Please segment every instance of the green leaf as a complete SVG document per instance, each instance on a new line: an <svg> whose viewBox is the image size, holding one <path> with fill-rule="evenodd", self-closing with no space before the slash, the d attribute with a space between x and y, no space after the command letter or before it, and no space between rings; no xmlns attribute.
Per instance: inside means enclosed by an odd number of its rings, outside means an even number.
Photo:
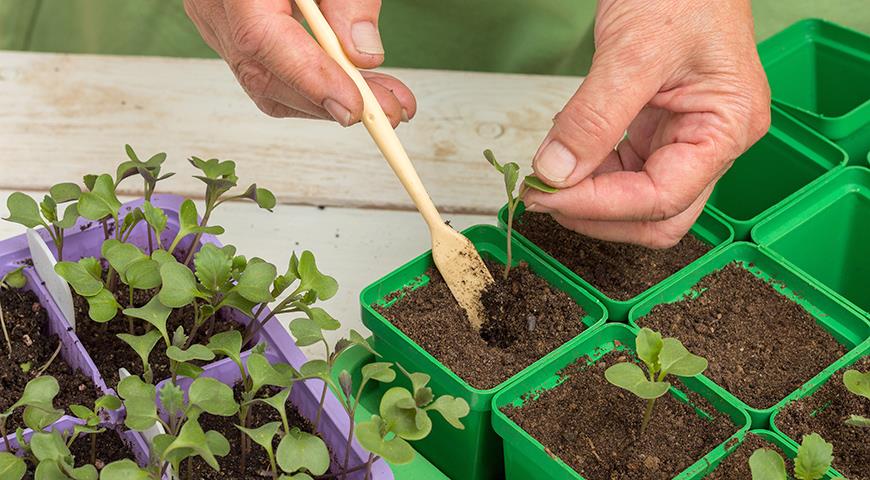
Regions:
<svg viewBox="0 0 870 480"><path fill-rule="evenodd" d="M670 382L652 382L647 379L643 371L638 365L631 363L619 363L609 367L605 372L605 377L611 384L629 391L643 399L654 399L663 396L668 390L670 386Z"/></svg>
<svg viewBox="0 0 870 480"><path fill-rule="evenodd" d="M123 310L124 314L130 317L146 321L157 329L168 345L170 342L166 323L172 311L172 309L161 302L157 296L151 298L147 304L142 307L134 308L128 308Z"/></svg>
<svg viewBox="0 0 870 480"><path fill-rule="evenodd" d="M39 203L40 212L46 222L52 223L57 221L57 204L50 196L45 195L43 201Z"/></svg>
<svg viewBox="0 0 870 480"><path fill-rule="evenodd" d="M105 466L100 473L100 480L148 480L151 478L148 472L139 467L135 462L129 459L118 460Z"/></svg>
<svg viewBox="0 0 870 480"><path fill-rule="evenodd" d="M76 417L83 420L87 420L95 416L97 414L92 410L86 406L75 404L71 404L68 408Z"/></svg>
<svg viewBox="0 0 870 480"><path fill-rule="evenodd" d="M0 281L0 285L4 284L9 287L15 289L20 289L24 287L27 283L27 279L23 271L24 267L22 266L10 271L4 275Z"/></svg>
<svg viewBox="0 0 870 480"><path fill-rule="evenodd" d="M328 378L330 373L328 365L326 361L318 359L314 359L308 361L300 367L300 373L305 377L312 377L324 379L324 380Z"/></svg>
<svg viewBox="0 0 870 480"><path fill-rule="evenodd" d="M24 390L18 400L5 411L4 415L8 415L13 411L21 406L51 404L59 391L59 386L57 381L54 377L48 376L40 376L29 381L26 385Z"/></svg>
<svg viewBox="0 0 870 480"><path fill-rule="evenodd" d="M237 428L244 433L256 443L265 449L266 451L271 453L273 451L272 442L281 425L281 422L276 421L267 423L257 428L252 429L246 428L236 425Z"/></svg>
<svg viewBox="0 0 870 480"><path fill-rule="evenodd" d="M215 358L215 354L210 349L200 344L192 344L187 350L183 350L174 345L168 346L166 353L169 358L178 362L189 362L193 360L209 361Z"/></svg>
<svg viewBox="0 0 870 480"><path fill-rule="evenodd" d="M231 307L243 313L249 317L253 317L253 309L257 304L242 297L239 293L232 289L221 301L221 305Z"/></svg>
<svg viewBox="0 0 870 480"><path fill-rule="evenodd" d="M697 375L706 370L708 363L706 359L697 355L690 353L683 345L680 341L674 338L665 338L659 356L659 360L661 368L664 372L682 377L688 377Z"/></svg>
<svg viewBox="0 0 870 480"><path fill-rule="evenodd" d="M71 201L76 200L80 197L82 192L79 185L71 182L65 182L54 185L50 187L49 193L53 200L59 204Z"/></svg>
<svg viewBox="0 0 870 480"><path fill-rule="evenodd" d="M286 388L292 385L292 376L283 374L260 353L254 352L248 358L247 365L248 373L252 381L252 392L257 392L262 387L267 385Z"/></svg>
<svg viewBox="0 0 870 480"><path fill-rule="evenodd" d="M65 208L63 218L55 222L54 221L54 225L62 229L67 229L72 228L75 224L79 216L78 208L77 204L74 203L69 205Z"/></svg>
<svg viewBox="0 0 870 480"><path fill-rule="evenodd" d="M220 291L227 283L230 279L232 263L232 259L226 255L224 251L212 244L207 243L196 253L194 258L195 274L201 284L210 291L215 292Z"/></svg>
<svg viewBox="0 0 870 480"><path fill-rule="evenodd" d="M26 465L24 460L11 453L5 452L0 452L0 478L11 480L20 480L26 474Z"/></svg>
<svg viewBox="0 0 870 480"><path fill-rule="evenodd" d="M463 430L465 426L461 423L460 419L468 415L470 411L470 406L465 399L453 397L449 395L444 395L439 397L425 409L438 411L450 425L459 430Z"/></svg>
<svg viewBox="0 0 870 480"><path fill-rule="evenodd" d="M270 288L277 274L277 270L275 266L258 258L253 258L248 263L246 268L242 273L238 283L234 290L244 298L252 302L261 303L272 301L273 299L270 292Z"/></svg>
<svg viewBox="0 0 870 480"><path fill-rule="evenodd" d="M147 430L155 424L157 420L156 401L156 390L155 386L144 382L137 376L130 376L121 380L118 386L118 393L124 400L124 405L126 409L125 425L132 430L141 431Z"/></svg>
<svg viewBox="0 0 870 480"><path fill-rule="evenodd" d="M397 435L407 440L420 440L428 435L432 428L431 420L425 413L414 407L415 403L412 394L406 389L399 387L393 387L386 391L381 399L379 410L380 416L391 426L391 430ZM411 408L403 408L402 404L410 404ZM418 412L422 412L422 416L418 419Z"/></svg>
<svg viewBox="0 0 870 480"><path fill-rule="evenodd" d="M88 190L91 191L95 188L96 181L97 179L97 175L91 174L87 174L83 176L83 182Z"/></svg>
<svg viewBox="0 0 870 480"><path fill-rule="evenodd" d="M210 179L229 178L235 178L235 162L231 161L222 161L215 159L203 160L197 157L191 157L189 161L194 167L202 171L205 176Z"/></svg>
<svg viewBox="0 0 870 480"><path fill-rule="evenodd" d="M363 348L373 355L380 357L380 355L370 346L368 342L360 333L353 329L350 329L349 334L348 340L351 344L359 346Z"/></svg>
<svg viewBox="0 0 870 480"><path fill-rule="evenodd" d="M155 230L158 235L162 233L165 229L168 221L168 217L162 209L154 206L151 202L146 201L143 205L143 211L146 222Z"/></svg>
<svg viewBox="0 0 870 480"><path fill-rule="evenodd" d="M795 476L800 480L814 480L821 479L830 467L833 460L833 445L827 442L818 433L813 433L809 435L804 435L796 457L794 466Z"/></svg>
<svg viewBox="0 0 870 480"><path fill-rule="evenodd" d="M397 435L389 440L385 440L381 434L381 430L384 426L383 421L379 416L374 415L371 420L359 423L356 428L356 435L359 442L362 447L371 452L382 457L387 461L394 464L405 464L409 463L413 460L415 453L410 444Z"/></svg>
<svg viewBox="0 0 870 480"><path fill-rule="evenodd" d="M115 239L106 239L101 246L101 254L118 273L122 275L126 270L128 265L134 261L146 257L146 256L139 248L132 244L121 242Z"/></svg>
<svg viewBox="0 0 870 480"><path fill-rule="evenodd" d="M394 381L396 377L396 373L392 368L392 363L386 362L374 362L364 365L361 369L362 377L363 381L371 379L384 383L390 383Z"/></svg>
<svg viewBox="0 0 870 480"><path fill-rule="evenodd" d="M659 357L663 344L662 335L648 328L642 328L638 334L636 340L636 349L638 356L647 366L653 373L657 373L661 369L660 364Z"/></svg>
<svg viewBox="0 0 870 480"><path fill-rule="evenodd" d="M180 451L184 457L189 456L188 452L193 452L200 456L209 466L215 470L219 470L219 466L209 445L208 438L198 422L194 419L188 419L183 425L177 438L168 446L164 452L164 456L168 456L173 452Z"/></svg>
<svg viewBox="0 0 870 480"><path fill-rule="evenodd" d="M870 428L870 418L858 415L851 415L845 420L845 424L850 426L866 428Z"/></svg>
<svg viewBox="0 0 870 480"><path fill-rule="evenodd" d="M158 392L162 408L168 416L173 417L177 416L184 408L184 393L180 387L170 382L166 382Z"/></svg>
<svg viewBox="0 0 870 480"><path fill-rule="evenodd" d="M160 265L154 260L147 256L139 259L129 264L124 275L126 284L135 289L144 290L148 290L156 288L160 286L162 282L160 274Z"/></svg>
<svg viewBox="0 0 870 480"><path fill-rule="evenodd" d="M276 205L276 199L274 195L270 190L263 188L257 188L255 201L261 209L265 209L271 212Z"/></svg>
<svg viewBox="0 0 870 480"><path fill-rule="evenodd" d="M28 228L36 228L37 226L44 225L37 202L29 196L20 192L13 192L7 199L7 207L10 213L9 217L5 218L4 220L22 225Z"/></svg>
<svg viewBox="0 0 870 480"><path fill-rule="evenodd" d="M161 303L167 307L176 308L180 308L190 304L199 293L196 286L196 280L193 273L184 265L176 261L163 263L160 267L160 274L163 286L158 294Z"/></svg>
<svg viewBox="0 0 870 480"><path fill-rule="evenodd" d="M167 263L178 263L174 256L165 250L155 250L150 257L154 260L161 266Z"/></svg>
<svg viewBox="0 0 870 480"><path fill-rule="evenodd" d="M92 260L82 259L78 263L74 262L62 261L57 263L54 268L56 273L69 283L75 291L75 292L84 297L88 297L96 295L104 288L102 280L98 277L94 277L89 268Z"/></svg>
<svg viewBox="0 0 870 480"><path fill-rule="evenodd" d="M559 191L559 189L546 184L535 175L527 175L524 179L524 183L529 187L542 192L547 193L554 193Z"/></svg>
<svg viewBox="0 0 870 480"><path fill-rule="evenodd" d="M102 396L95 401L95 410L104 410L108 411L120 409L122 405L121 401L116 395L107 394Z"/></svg>
<svg viewBox="0 0 870 480"><path fill-rule="evenodd" d="M276 451L277 461L283 472L292 473L304 469L315 475L322 475L327 471L330 461L329 452L324 442L317 436L301 431L297 428L293 428L282 439Z"/></svg>
<svg viewBox="0 0 870 480"><path fill-rule="evenodd" d="M787 480L786 470L783 458L774 450L765 448L761 448L754 451L749 460L750 469L751 469L752 480Z"/></svg>
<svg viewBox="0 0 870 480"><path fill-rule="evenodd" d="M285 406L292 389L292 384L291 387L285 388L274 395L270 397L266 398L256 399L256 401L263 403L270 406L279 413L279 415L285 412Z"/></svg>
<svg viewBox="0 0 870 480"><path fill-rule="evenodd" d="M100 323L104 323L113 319L117 314L118 309L121 308L115 298L109 290L103 289L93 296L86 297L89 305L89 317L96 322Z"/></svg>
<svg viewBox="0 0 870 480"><path fill-rule="evenodd" d="M210 338L207 348L217 355L223 355L231 359L237 364L241 364L242 334L236 330L231 330L226 332L222 332L214 335Z"/></svg>
<svg viewBox="0 0 870 480"><path fill-rule="evenodd" d="M78 204L79 213L84 217L91 220L100 220L109 216L116 218L121 205L115 193L115 184L111 176L107 174L103 174L96 178L92 191L82 193L79 199Z"/></svg>
<svg viewBox="0 0 870 480"><path fill-rule="evenodd" d="M50 460L61 460L70 455L70 451L61 436L56 430L51 432L34 432L30 441L30 448L33 454L39 461Z"/></svg>
<svg viewBox="0 0 870 480"><path fill-rule="evenodd" d="M300 279L300 284L298 288L303 291L310 290L315 291L319 300L323 301L333 297L337 293L338 287L338 283L333 277L323 274L318 270L314 256L312 252L305 250L299 259L298 271Z"/></svg>
<svg viewBox="0 0 870 480"><path fill-rule="evenodd" d="M230 444L224 436L218 432L213 430L206 432L206 442L211 452L216 456L222 457L227 455L230 451Z"/></svg>
<svg viewBox="0 0 870 480"><path fill-rule="evenodd" d="M82 266L92 277L101 281L102 275L102 266L97 258L93 257L84 257L79 260L78 264Z"/></svg>
<svg viewBox="0 0 870 480"><path fill-rule="evenodd" d="M23 414L23 422L27 427L37 431L42 430L61 418L64 414L64 410L55 409L49 401L45 403L32 403L25 407Z"/></svg>
<svg viewBox="0 0 870 480"><path fill-rule="evenodd" d="M483 153L488 162L500 173L504 173L503 167L499 164L494 155L492 151L486 148Z"/></svg>
<svg viewBox="0 0 870 480"><path fill-rule="evenodd" d="M228 416L233 415L238 412L239 405L235 402L232 389L228 386L213 378L205 377L199 377L191 384L188 394L190 404L198 407L203 411L214 415L223 416Z"/></svg>
<svg viewBox="0 0 870 480"><path fill-rule="evenodd" d="M296 344L301 347L312 345L324 340L321 328L315 321L309 318L298 318L291 321L289 325L289 329L291 333L296 340Z"/></svg>
<svg viewBox="0 0 870 480"><path fill-rule="evenodd" d="M514 191L515 191L519 175L519 166L515 163L511 162L503 165L503 173L506 192L509 199L513 199Z"/></svg>
<svg viewBox="0 0 870 480"><path fill-rule="evenodd" d="M854 369L850 369L845 372L843 376L843 382L847 389L852 393L870 399L870 372L862 373Z"/></svg>

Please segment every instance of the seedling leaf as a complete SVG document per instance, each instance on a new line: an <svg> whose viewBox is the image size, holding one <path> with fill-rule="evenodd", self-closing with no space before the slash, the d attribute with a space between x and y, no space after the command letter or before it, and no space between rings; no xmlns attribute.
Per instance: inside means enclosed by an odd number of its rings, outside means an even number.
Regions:
<svg viewBox="0 0 870 480"><path fill-rule="evenodd" d="M40 209L35 200L26 194L19 192L14 192L7 198L7 208L11 215L3 220L20 224L28 228L34 228L44 224L43 220L40 214Z"/></svg>
<svg viewBox="0 0 870 480"><path fill-rule="evenodd" d="M157 328L169 346L170 342L166 324L172 309L161 302L157 296L151 298L147 304L142 307L134 308L127 308L122 312L129 317L140 319L145 321Z"/></svg>
<svg viewBox="0 0 870 480"><path fill-rule="evenodd" d="M362 378L364 382L367 380L372 379L382 383L390 383L394 381L396 377L396 373L392 368L392 363L386 362L374 362L365 365L361 368Z"/></svg>
<svg viewBox="0 0 870 480"><path fill-rule="evenodd" d="M193 360L209 361L214 359L215 355L212 350L200 344L192 344L187 350L183 350L175 345L168 346L166 353L169 358L178 362L189 362Z"/></svg>
<svg viewBox="0 0 870 480"><path fill-rule="evenodd" d="M654 399L663 396L668 390L670 386L670 382L653 382L647 379L642 369L637 364L625 362L615 364L609 367L605 372L605 377L611 384L629 391L643 399Z"/></svg>
<svg viewBox="0 0 870 480"><path fill-rule="evenodd" d="M809 435L804 435L795 460L795 476L800 480L816 480L822 478L830 467L833 460L833 445L827 442L818 433L813 433Z"/></svg>
<svg viewBox="0 0 870 480"><path fill-rule="evenodd" d="M277 461L283 471L292 473L303 469L315 475L321 475L325 473L329 466L330 461L329 452L324 442L317 436L301 431L297 428L293 428L282 439L276 451Z"/></svg>
<svg viewBox="0 0 870 480"><path fill-rule="evenodd" d="M380 416L391 426L391 430L397 435L407 440L419 440L426 437L430 433L432 425L431 420L425 412L417 408L412 393L402 387L391 387L382 397L379 409Z"/></svg>
<svg viewBox="0 0 870 480"><path fill-rule="evenodd" d="M180 308L191 303L198 294L194 274L184 265L175 261L170 261L163 263L160 267L160 274L163 286L158 294L154 299L159 298L160 302L167 307L176 308Z"/></svg>
<svg viewBox="0 0 870 480"><path fill-rule="evenodd" d="M240 295L247 300L256 303L262 303L274 300L270 292L270 288L277 275L277 270L275 266L258 258L253 258L248 263L245 269L242 273L238 283L234 290Z"/></svg>
<svg viewBox="0 0 870 480"><path fill-rule="evenodd" d="M554 193L559 191L559 189L546 184L535 175L527 175L524 179L524 183L531 188L546 193Z"/></svg>
<svg viewBox="0 0 870 480"><path fill-rule="evenodd" d="M409 463L413 460L415 452L408 442L397 435L387 441L381 434L384 424L383 420L378 416L374 415L371 420L358 424L356 428L356 435L358 440L363 447L373 453L382 457L387 461L394 464L405 464Z"/></svg>
<svg viewBox="0 0 870 480"><path fill-rule="evenodd" d="M441 395L425 409L438 411L450 425L459 430L463 430L465 426L461 423L460 419L468 415L470 411L470 407L466 400L448 395Z"/></svg>
<svg viewBox="0 0 870 480"><path fill-rule="evenodd" d="M238 410L238 405L235 401L232 389L223 383L213 378L205 377L201 377L194 380L189 389L189 403L196 406L202 410L213 415L228 416L235 414Z"/></svg>
<svg viewBox="0 0 870 480"><path fill-rule="evenodd" d="M101 174L95 181L91 191L82 193L78 201L78 209L80 214L84 217L91 220L100 220L109 216L117 218L121 203L118 199L115 193L115 185L111 176L107 174Z"/></svg>
<svg viewBox="0 0 870 480"><path fill-rule="evenodd" d="M155 401L156 397L156 388L152 385L144 382L137 376L130 376L121 380L118 386L118 393L124 400L124 405L126 409L125 425L132 430L141 431L147 430L155 424L157 420L157 414Z"/></svg>
<svg viewBox="0 0 870 480"><path fill-rule="evenodd" d="M782 457L776 452L770 449L765 448L761 448L754 451L750 457L749 462L752 478L752 480L783 480L787 478L785 465Z"/></svg>
<svg viewBox="0 0 870 480"><path fill-rule="evenodd" d="M5 452L0 452L0 478L12 480L20 480L26 474L26 465L24 460L11 453L3 451Z"/></svg>
<svg viewBox="0 0 870 480"><path fill-rule="evenodd" d="M307 250L302 253L299 259L298 272L300 279L299 289L304 291L309 290L315 291L318 299L322 301L330 299L337 293L338 287L337 281L332 277L321 273L318 268L313 253Z"/></svg>
<svg viewBox="0 0 870 480"><path fill-rule="evenodd" d="M273 452L272 442L281 425L281 422L276 421L267 423L257 428L250 429L236 425L237 428L244 433L256 443L269 452Z"/></svg>
<svg viewBox="0 0 870 480"><path fill-rule="evenodd" d="M659 358L663 345L663 340L661 334L648 328L642 328L636 338L636 350L639 358L646 364L647 368L653 372L658 372L661 368Z"/></svg>
<svg viewBox="0 0 870 480"><path fill-rule="evenodd" d="M870 399L870 372L862 373L856 370L847 370L843 376L843 381L847 389L852 393Z"/></svg>
<svg viewBox="0 0 870 480"><path fill-rule="evenodd" d="M705 358L695 355L689 352L680 341L674 338L665 338L659 356L659 361L662 371L671 374L683 377L688 377L700 374L707 368L708 363Z"/></svg>
<svg viewBox="0 0 870 480"><path fill-rule="evenodd" d="M75 291L80 295L84 297L88 297L96 295L103 289L103 284L99 276L95 277L90 268L94 259L85 258L77 262L70 262L66 261L58 262L55 266L55 272L70 284Z"/></svg>

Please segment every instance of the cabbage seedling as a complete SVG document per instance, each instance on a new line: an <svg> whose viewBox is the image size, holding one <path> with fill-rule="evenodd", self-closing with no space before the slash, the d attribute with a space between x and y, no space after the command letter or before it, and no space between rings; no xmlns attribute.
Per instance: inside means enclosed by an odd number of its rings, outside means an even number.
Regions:
<svg viewBox="0 0 870 480"><path fill-rule="evenodd" d="M794 475L797 480L815 480L822 479L829 469L833 461L833 444L826 442L817 432L809 435L804 435L796 457L794 461ZM784 480L788 478L783 458L774 450L767 448L761 448L754 451L749 460L752 480Z"/></svg>
<svg viewBox="0 0 870 480"><path fill-rule="evenodd" d="M79 207L77 202L82 194L80 187L73 183L61 183L50 187L49 194L44 196L43 201L38 204L33 198L21 192L14 192L7 198L7 205L10 215L4 220L22 225L28 228L44 227L56 247L58 260L63 260L64 231L74 226L79 216ZM59 214L58 206L68 203L61 217Z"/></svg>
<svg viewBox="0 0 870 480"><path fill-rule="evenodd" d="M648 375L636 364L632 362L618 363L609 367L605 372L605 377L611 384L624 389L647 401L641 427L641 435L645 432L652 415L656 399L666 394L672 384L664 379L669 373L681 377L689 377L697 375L706 370L708 363L705 358L691 353L675 338L662 338L661 334L648 328L642 328L636 338L636 353L647 369Z"/></svg>
<svg viewBox="0 0 870 480"><path fill-rule="evenodd" d="M513 195L517 188L517 184L519 176L519 168L518 164L511 162L503 165L499 164L491 150L488 149L484 151L484 156L495 169L503 175L507 198L508 219L507 222L507 240L506 247L507 259L504 274L504 279L508 278L509 273L512 263L512 232L514 215L517 207L527 191L531 188L548 193L553 193L559 190L557 188L551 187L543 182L537 177L533 175L527 175L520 185L518 193Z"/></svg>
<svg viewBox="0 0 870 480"><path fill-rule="evenodd" d="M26 284L26 278L23 273L23 266L6 273L0 280L0 290L15 289L23 288ZM12 346L5 321L2 304L0 304L0 325L7 347L8 357L11 358L12 354Z"/></svg>
<svg viewBox="0 0 870 480"><path fill-rule="evenodd" d="M156 187L157 182L164 180L174 175L172 172L161 175L161 167L166 158L166 153L162 152L156 154L143 163L132 148L129 144L124 147L129 160L122 162L116 170L115 187L117 188L122 180L138 173L144 180L144 203L143 208L146 219L151 227L157 230L152 221L162 215L164 228L167 217L161 212L155 212L156 208L150 202ZM148 229L148 238L149 252L153 252L152 230ZM160 239L160 232L155 232L159 247ZM149 208L152 212L150 221L148 214Z"/></svg>
<svg viewBox="0 0 870 480"><path fill-rule="evenodd" d="M2 435L3 447L7 453L11 450L6 442L7 433L6 428L6 421L18 408L24 408L23 419L26 426L36 431L42 430L57 420L63 415L63 411L54 408L53 401L59 391L59 385L56 379L50 376L39 376L28 382L19 400L0 413L0 435ZM5 463L1 457L0 463ZM1 467L0 471L5 471Z"/></svg>
<svg viewBox="0 0 870 480"><path fill-rule="evenodd" d="M852 393L870 400L870 372L861 373L857 370L852 369L845 372L843 378L844 386ZM846 424L853 426L870 428L870 418L859 415L853 414L846 420Z"/></svg>
<svg viewBox="0 0 870 480"><path fill-rule="evenodd" d="M106 430L100 426L102 422L101 413L119 409L121 406L121 402L119 398L113 395L103 395L95 401L93 409L82 405L74 404L69 406L70 410L76 417L84 422L83 424L76 424L74 428L73 433L67 441L67 446L71 446L80 434L86 434L90 435L90 464L96 463L96 446L97 434L104 432Z"/></svg>

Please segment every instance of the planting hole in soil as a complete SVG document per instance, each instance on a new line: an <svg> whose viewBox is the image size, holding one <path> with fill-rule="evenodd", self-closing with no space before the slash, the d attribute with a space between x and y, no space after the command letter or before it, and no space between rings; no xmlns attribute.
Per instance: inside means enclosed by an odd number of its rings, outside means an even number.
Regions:
<svg viewBox="0 0 870 480"><path fill-rule="evenodd" d="M654 250L632 245L598 240L578 234L561 226L548 214L525 212L515 223L515 230L610 298L618 300L628 300L640 294L683 268L709 251L711 247L690 234L685 236L675 247L664 250Z"/></svg>
<svg viewBox="0 0 870 480"><path fill-rule="evenodd" d="M610 352L592 364L584 357L559 372L563 382L549 391L524 396L524 405L502 407L502 412L583 477L592 480L615 478L626 479L670 479L708 453L737 430L727 416L719 414L699 396L690 394L690 402L708 414L708 418L700 416L693 407L677 399L670 392L659 398L647 430L641 435L641 417L646 402L633 394L609 383L605 378L605 371L613 365L634 360L629 352Z"/></svg>
<svg viewBox="0 0 870 480"><path fill-rule="evenodd" d="M852 366L836 373L818 390L810 396L788 403L774 418L774 424L781 431L793 439L798 440L805 434L817 432L834 445L834 459L833 468L851 480L870 480L870 428L846 424L846 420L855 414L870 418L870 399L850 392L844 384L843 377L847 370L852 369L862 372L870 372L870 357L865 356Z"/></svg>
<svg viewBox="0 0 870 480"><path fill-rule="evenodd" d="M480 297L484 306L485 321L479 333L472 329L465 313L453 298L447 286L435 268L427 270L428 283L412 291L400 293L399 299L389 307L373 306L387 319L438 360L475 388L486 389L494 387L579 334L585 329L581 319L585 316L583 309L567 294L553 288L523 263L511 269L507 280L503 279L504 266L483 257L495 281Z"/></svg>
<svg viewBox="0 0 870 480"><path fill-rule="evenodd" d="M13 289L0 289L0 302L3 318L12 347L11 354L7 351L5 340L0 356L4 361L0 362L0 413L12 405L19 399L28 381L41 374L54 376L60 385L60 392L57 398L57 405L84 404L92 404L96 398L96 389L91 379L70 367L58 351L59 340L56 335L50 335L48 331L48 316L35 294L29 291ZM21 420L22 410L18 410L6 421L6 431L12 434L18 426L24 427Z"/></svg>
<svg viewBox="0 0 870 480"><path fill-rule="evenodd" d="M845 353L844 348L820 326L804 308L777 291L773 286L746 270L745 265L732 262L720 270L706 276L694 286L690 298L673 303L657 305L646 315L636 320L637 324L679 338L689 350L708 359L710 363L706 376L752 407L763 409L775 405Z"/></svg>

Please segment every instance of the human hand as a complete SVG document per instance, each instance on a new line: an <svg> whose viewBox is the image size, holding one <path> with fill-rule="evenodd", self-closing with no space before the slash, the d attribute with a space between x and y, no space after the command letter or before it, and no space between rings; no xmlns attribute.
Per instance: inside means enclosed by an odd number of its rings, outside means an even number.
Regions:
<svg viewBox="0 0 870 480"><path fill-rule="evenodd" d="M332 119L345 126L358 122L362 116L363 101L353 81L319 46L300 24L301 16L293 3L287 0L184 0L185 11L197 27L204 40L225 60L246 92L263 112L274 117L294 117ZM350 60L359 68L375 68L383 62L384 54L377 25L381 0L320 0L320 9L338 37ZM416 113L416 101L408 87L394 77L374 72L362 72L394 128L401 121L406 121Z"/></svg>
<svg viewBox="0 0 870 480"><path fill-rule="evenodd" d="M700 214L714 186L736 158L765 134L770 122L770 90L756 51L749 0L600 0L595 25L596 50L588 77L554 121L554 125L534 157L534 172L548 184L562 189L556 193L529 192L525 199L528 210L551 213L560 224L580 233L606 240L633 243L654 248L667 248L679 242Z"/></svg>

